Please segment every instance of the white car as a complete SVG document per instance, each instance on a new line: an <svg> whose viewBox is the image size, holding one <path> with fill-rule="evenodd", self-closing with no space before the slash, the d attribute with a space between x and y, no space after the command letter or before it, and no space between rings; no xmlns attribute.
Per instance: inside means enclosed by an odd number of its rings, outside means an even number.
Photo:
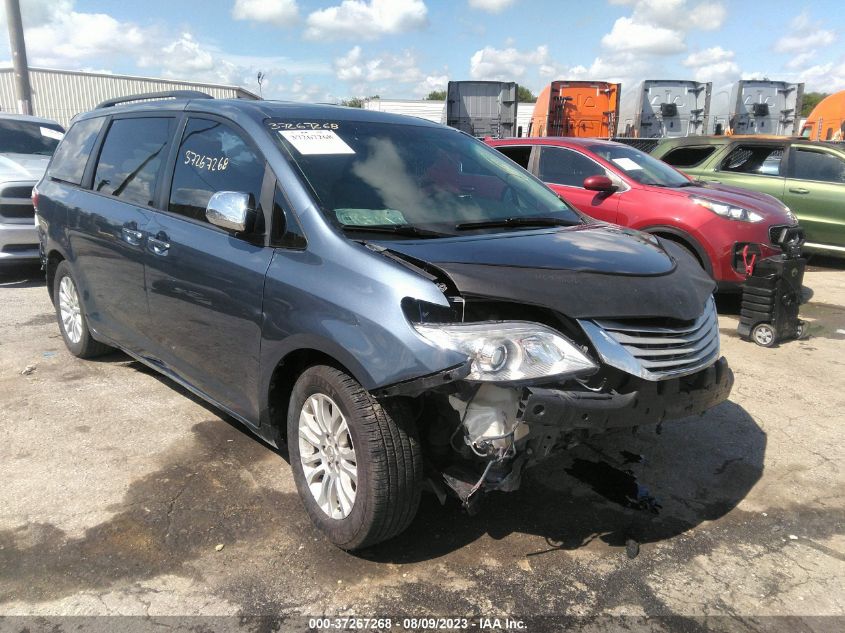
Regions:
<svg viewBox="0 0 845 633"><path fill-rule="evenodd" d="M33 205L31 199L32 189L44 173L53 153L64 133L63 127L54 121L31 116L0 113L0 265L39 260L38 238L35 223Z"/></svg>

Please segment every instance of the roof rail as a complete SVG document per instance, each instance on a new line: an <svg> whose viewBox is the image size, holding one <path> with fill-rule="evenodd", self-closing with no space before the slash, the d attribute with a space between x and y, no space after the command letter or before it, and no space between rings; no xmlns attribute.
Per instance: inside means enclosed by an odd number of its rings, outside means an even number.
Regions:
<svg viewBox="0 0 845 633"><path fill-rule="evenodd" d="M123 97L119 97L103 101L96 106L96 109L111 107L124 103L138 101L164 99L164 98L185 99L214 99L211 95L203 92L190 90L176 90L174 91L168 91L145 93L130 95Z"/></svg>

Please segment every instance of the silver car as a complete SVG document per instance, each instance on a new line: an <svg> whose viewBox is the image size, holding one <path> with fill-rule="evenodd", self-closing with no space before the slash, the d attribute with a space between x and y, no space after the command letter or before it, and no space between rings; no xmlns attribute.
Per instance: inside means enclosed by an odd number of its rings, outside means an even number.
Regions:
<svg viewBox="0 0 845 633"><path fill-rule="evenodd" d="M64 130L57 122L37 117L4 113L0 117L0 265L5 264L39 260L38 240L31 197L34 185L40 180L55 149L63 136Z"/></svg>

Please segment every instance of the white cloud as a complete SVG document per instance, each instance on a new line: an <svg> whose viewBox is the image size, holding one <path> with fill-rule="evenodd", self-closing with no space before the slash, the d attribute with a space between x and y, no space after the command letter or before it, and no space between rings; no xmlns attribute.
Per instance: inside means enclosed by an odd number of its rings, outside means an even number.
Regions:
<svg viewBox="0 0 845 633"><path fill-rule="evenodd" d="M514 4L515 0L469 0L469 7L492 13L499 13Z"/></svg>
<svg viewBox="0 0 845 633"><path fill-rule="evenodd" d="M190 32L184 32L175 40L165 45L153 55L138 58L138 66L157 68L162 76L172 78L192 81L231 84L243 84L247 70L223 59L197 41Z"/></svg>
<svg viewBox="0 0 845 633"><path fill-rule="evenodd" d="M831 30L822 28L822 23L812 21L806 11L795 17L790 23L789 32L776 41L774 48L776 52L787 53L801 53L809 50L815 50L828 46L834 42L836 38L835 32Z"/></svg>
<svg viewBox="0 0 845 633"><path fill-rule="evenodd" d="M395 34L422 28L428 24L427 8L423 0L344 0L341 4L312 12L306 19L307 27L303 37L310 40L335 39L358 39L371 40L384 35Z"/></svg>
<svg viewBox="0 0 845 633"><path fill-rule="evenodd" d="M502 49L486 46L473 54L470 60L470 75L472 79L482 80L512 81L524 78L528 66L549 67L553 62L546 45L542 45L533 50L523 51L510 47Z"/></svg>
<svg viewBox="0 0 845 633"><path fill-rule="evenodd" d="M682 65L691 69L695 80L702 81L710 81L719 86L740 78L740 67L734 60L735 52L716 46L692 53L682 61Z"/></svg>
<svg viewBox="0 0 845 633"><path fill-rule="evenodd" d="M360 46L355 46L345 54L334 60L335 73L338 80L347 82L355 95L364 96L397 91L397 84L407 86L414 84L412 91L416 96L423 96L434 90L444 89L448 80L448 73L425 73L420 68L415 54L407 50L396 53L386 53L367 57Z"/></svg>
<svg viewBox="0 0 845 633"><path fill-rule="evenodd" d="M295 23L299 17L299 10L296 0L236 0L232 10L232 17L237 20L247 20L265 23L269 23L279 26L288 26Z"/></svg>
<svg viewBox="0 0 845 633"><path fill-rule="evenodd" d="M664 55L679 53L685 51L685 44L683 35L680 31L651 24L639 22L633 17L621 17L616 20L610 32L602 37L601 43L604 48L611 51L626 51L649 54Z"/></svg>

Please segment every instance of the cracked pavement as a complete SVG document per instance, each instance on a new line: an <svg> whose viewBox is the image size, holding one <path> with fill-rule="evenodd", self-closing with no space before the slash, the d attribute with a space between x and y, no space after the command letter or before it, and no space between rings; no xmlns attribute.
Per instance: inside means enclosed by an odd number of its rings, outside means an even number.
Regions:
<svg viewBox="0 0 845 633"><path fill-rule="evenodd" d="M233 629L272 630L265 619L319 614L542 616L684 616L690 631L703 623L726 630L767 629L778 622L795 631L842 630L845 619L845 481L842 474L845 397L845 273L841 266L808 271L805 282L816 293L801 315L809 321L809 338L767 350L737 339L735 305L725 300L720 319L723 349L737 377L731 400L701 417L665 425L662 434L621 432L597 439L533 470L518 493L490 495L480 514L469 518L452 501L442 507L426 494L417 518L405 535L355 556L336 550L314 530L299 502L284 453L270 449L217 411L120 353L93 362L73 359L63 346L46 292L36 270L0 275L0 630L52 630L58 616L135 615L138 622L173 627L172 616L234 616ZM656 513L625 506L624 486L643 485L659 504ZM626 557L625 544L632 539L641 545L637 558ZM643 463L625 463L622 451L644 456ZM597 631L613 625L613 619L592 621Z"/></svg>

